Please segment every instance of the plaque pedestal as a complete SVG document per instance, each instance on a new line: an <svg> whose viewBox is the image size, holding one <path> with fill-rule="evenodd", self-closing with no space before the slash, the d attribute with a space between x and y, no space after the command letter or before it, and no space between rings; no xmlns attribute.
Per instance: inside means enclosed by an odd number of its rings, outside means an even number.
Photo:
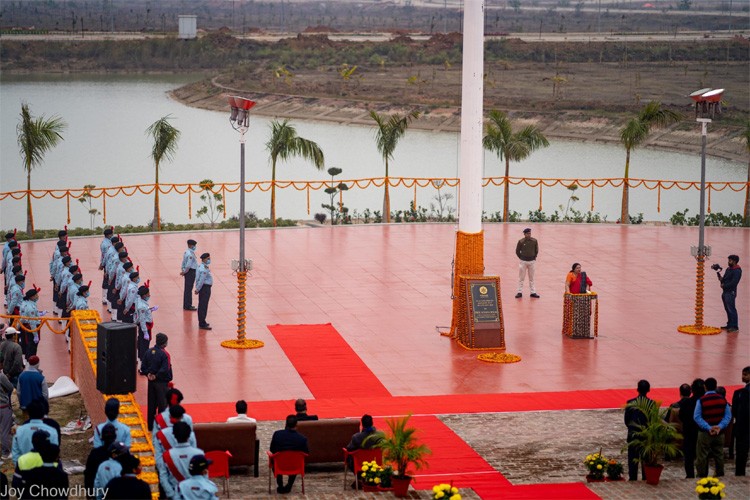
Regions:
<svg viewBox="0 0 750 500"><path fill-rule="evenodd" d="M460 314L455 338L464 347L470 349L496 349L505 350L504 327L502 311L500 300L500 277L494 276L460 275L459 280L459 292L458 297Z"/></svg>

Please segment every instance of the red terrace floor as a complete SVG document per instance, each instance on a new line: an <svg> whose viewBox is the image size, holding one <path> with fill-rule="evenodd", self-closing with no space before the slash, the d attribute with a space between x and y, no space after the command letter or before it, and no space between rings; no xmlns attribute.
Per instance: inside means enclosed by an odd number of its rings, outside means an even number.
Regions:
<svg viewBox="0 0 750 500"><path fill-rule="evenodd" d="M248 230L247 247L255 268L248 283L248 336L265 341L263 349L241 351L222 349L219 341L235 337L236 282L228 264L237 257L238 231L190 234L122 235L132 258L152 285L152 303L161 306L154 314L155 330L169 333L176 383L190 403L232 402L241 398L255 402L314 398L266 325L330 323L393 396L412 396L556 392L633 388L638 378L648 378L654 387L673 388L694 378L713 376L723 385L738 385L741 368L750 364L750 277L746 276L739 288L740 333L701 337L677 333L675 326L694 322L695 262L689 253L697 238L696 228L604 225L533 225L541 250L537 266L537 284L541 299L514 299L518 265L513 250L524 226L496 224L485 225L485 273L500 274L508 351L522 356L522 362L506 366L477 362L475 352L467 351L437 333L435 327L449 325L451 312L451 265L456 227L449 225L402 225ZM582 263L600 295L600 337L596 340L573 340L560 336L563 280L575 260ZM187 237L199 240L198 252L211 251L214 283L208 318L214 329L209 332L198 330L196 313L181 309L182 281L178 271ZM41 309L52 305L47 266L55 242L22 243L28 281L42 287ZM746 229L706 228L706 236L717 261L724 267L728 253L738 253L744 265L750 262L750 232ZM90 304L100 308L100 274L97 270L100 238L73 239L72 255L80 260L85 280L94 280ZM46 375L52 380L69 372L63 336L44 335L39 352ZM726 322L715 275L709 270L706 282L706 324L720 326ZM145 401L145 380L140 380L137 397Z"/></svg>

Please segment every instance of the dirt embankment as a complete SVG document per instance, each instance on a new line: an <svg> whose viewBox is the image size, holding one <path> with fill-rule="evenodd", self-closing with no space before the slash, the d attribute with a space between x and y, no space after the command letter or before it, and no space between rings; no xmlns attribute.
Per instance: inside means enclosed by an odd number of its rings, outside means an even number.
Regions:
<svg viewBox="0 0 750 500"><path fill-rule="evenodd" d="M516 126L537 125L548 138L587 142L619 143L619 130L647 101L656 100L685 114L685 121L665 129L654 131L643 146L700 154L700 130L695 121L692 105L686 94L696 88L713 86L707 74L720 74L727 91L727 104L724 117L714 121L709 130L709 155L745 163L748 157L741 121L748 111L733 103L749 103L747 64L737 63L680 63L679 67L662 64L632 63L627 65L594 63L551 65L528 63L489 63L485 75L485 111L496 109L507 112ZM252 113L272 117L371 125L370 109L382 113L398 113L417 108L423 114L411 127L440 131L460 131L461 68L424 65L407 67L358 67L347 79L342 76L342 68L327 68L284 73L263 71L239 75L224 74L177 89L171 95L185 104L206 109L227 110L225 94L237 94L258 101ZM696 82L686 87L685 80Z"/></svg>

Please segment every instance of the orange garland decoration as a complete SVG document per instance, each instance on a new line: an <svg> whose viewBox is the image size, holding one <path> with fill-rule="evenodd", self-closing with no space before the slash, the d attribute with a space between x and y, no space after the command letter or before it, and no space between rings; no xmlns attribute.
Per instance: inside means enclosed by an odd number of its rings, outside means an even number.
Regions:
<svg viewBox="0 0 750 500"><path fill-rule="evenodd" d="M476 233L466 233L459 230L456 234L456 240L455 263L453 271L453 298L451 327L448 335L452 338L456 338L461 312L458 299L459 293L460 276L465 275L481 275L484 271L484 242L483 231Z"/></svg>

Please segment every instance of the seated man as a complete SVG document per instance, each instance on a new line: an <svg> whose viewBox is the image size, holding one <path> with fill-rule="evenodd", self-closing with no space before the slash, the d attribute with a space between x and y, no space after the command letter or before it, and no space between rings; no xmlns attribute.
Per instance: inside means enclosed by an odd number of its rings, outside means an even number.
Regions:
<svg viewBox="0 0 750 500"><path fill-rule="evenodd" d="M361 417L361 431L353 435L349 443L345 448L349 451L354 451L360 449L371 449L383 438L377 434L377 430L374 425L372 416L366 414ZM347 456L347 463L349 470L353 470L353 460L351 456Z"/></svg>
<svg viewBox="0 0 750 500"><path fill-rule="evenodd" d="M303 421L318 420L318 415L307 415L307 405L305 399L297 399L295 402L295 408L297 421Z"/></svg>
<svg viewBox="0 0 750 500"><path fill-rule="evenodd" d="M242 422L255 423L256 419L247 416L247 403L243 400L238 400L235 405L237 416L227 418L227 423L233 423Z"/></svg>
<svg viewBox="0 0 750 500"><path fill-rule="evenodd" d="M137 477L141 472L140 462L139 458L128 453L121 458L120 461L122 468L121 475L110 480L106 485L107 493L107 499L118 500L151 500L152 496L149 485L144 481Z"/></svg>
<svg viewBox="0 0 750 500"><path fill-rule="evenodd" d="M87 459L84 474L84 486L89 490L93 491L95 477L99 467L103 462L110 458L109 449L112 444L116 442L117 430L113 425L108 423L103 426L99 432L99 437L101 444L91 450Z"/></svg>
<svg viewBox="0 0 750 500"><path fill-rule="evenodd" d="M35 491L41 492L44 497L49 499L53 498L68 499L69 477L62 469L58 468L58 462L60 450L59 446L45 441L41 446L39 452L43 462L41 466L32 469L23 473L24 478L25 488L21 490L19 500L24 500L28 498L38 498L39 493L34 494Z"/></svg>
<svg viewBox="0 0 750 500"><path fill-rule="evenodd" d="M173 432L176 443L169 449L163 452L162 456L156 460L157 467L160 485L164 492L167 498L178 498L177 493L179 483L190 477L189 469L191 460L194 456L205 455L202 450L189 443L189 439L192 434L190 427L184 422L177 422L170 428Z"/></svg>
<svg viewBox="0 0 750 500"><path fill-rule="evenodd" d="M121 442L129 448L131 445L131 435L130 428L126 425L118 421L120 403L118 399L114 398L110 398L106 401L104 411L108 420L96 426L94 430L94 439L93 443L94 447L98 447L102 445L101 430L107 425L111 425L115 427L117 433L115 441Z"/></svg>
<svg viewBox="0 0 750 500"><path fill-rule="evenodd" d="M30 418L29 422L18 427L12 443L12 456L14 463L18 463L20 457L32 450L33 446L32 441L32 437L35 432L41 430L46 431L49 435L49 440L51 444L59 445L58 435L55 429L43 422L44 414L44 404L38 399L31 402L27 408Z"/></svg>
<svg viewBox="0 0 750 500"><path fill-rule="evenodd" d="M218 500L217 493L218 489L215 483L208 478L208 468L212 461L203 455L197 455L192 457L189 467L190 477L180 482L178 486L178 497L184 500Z"/></svg>
<svg viewBox="0 0 750 500"><path fill-rule="evenodd" d="M307 453L309 452L307 438L296 431L297 418L294 414L287 416L284 430L279 430L274 432L270 445L270 449L271 453L276 453L282 451L301 451ZM283 483L283 476L279 475L277 478L277 493L283 494L291 491L296 475L290 475L286 487Z"/></svg>

